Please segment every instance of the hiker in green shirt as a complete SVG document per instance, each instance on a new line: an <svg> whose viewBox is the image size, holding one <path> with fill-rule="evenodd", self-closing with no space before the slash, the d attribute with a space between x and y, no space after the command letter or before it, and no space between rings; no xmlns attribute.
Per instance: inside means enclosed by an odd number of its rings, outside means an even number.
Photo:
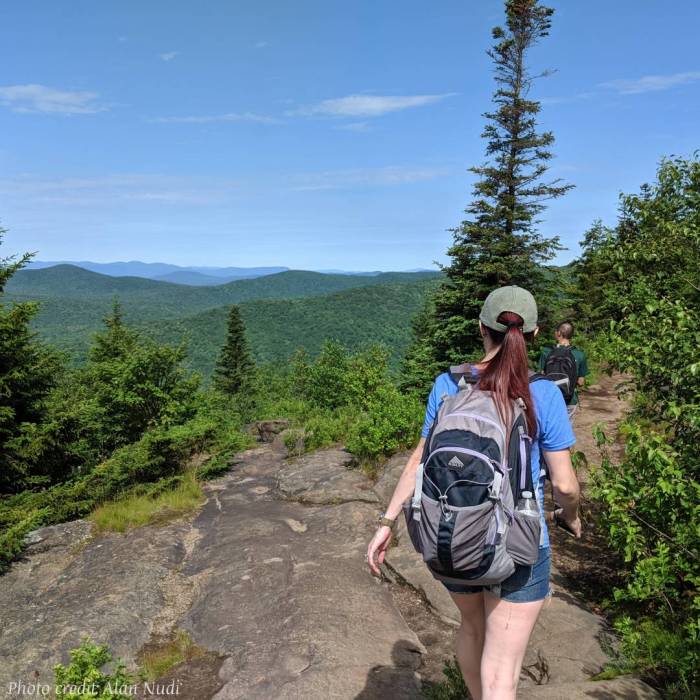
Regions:
<svg viewBox="0 0 700 700"><path fill-rule="evenodd" d="M562 322L557 328L554 335L556 342L555 347L564 347L569 348L574 359L576 367L576 386L583 386L585 382L585 378L589 373L585 352L573 346L571 341L574 333L573 325L569 322ZM573 417L578 407L578 394L575 388L571 399L567 405L570 417ZM542 352L539 361L539 370L544 371L549 356L554 348L545 348Z"/></svg>

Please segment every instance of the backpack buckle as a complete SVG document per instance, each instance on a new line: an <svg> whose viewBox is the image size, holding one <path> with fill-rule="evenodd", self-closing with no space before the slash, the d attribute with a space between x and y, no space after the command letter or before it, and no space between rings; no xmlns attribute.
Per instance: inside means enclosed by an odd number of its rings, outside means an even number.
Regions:
<svg viewBox="0 0 700 700"><path fill-rule="evenodd" d="M452 518L453 514L451 511L447 510L447 496L448 495L444 494L439 497L440 505L442 513L444 517L445 521L449 522Z"/></svg>
<svg viewBox="0 0 700 700"><path fill-rule="evenodd" d="M421 502L424 468L424 464L420 463L416 471L416 475L414 492L412 500L412 515L414 521L421 521Z"/></svg>
<svg viewBox="0 0 700 700"><path fill-rule="evenodd" d="M496 500L500 500L500 495L503 478L503 474L499 471L497 469L494 473L494 478L492 483L489 489L489 498Z"/></svg>

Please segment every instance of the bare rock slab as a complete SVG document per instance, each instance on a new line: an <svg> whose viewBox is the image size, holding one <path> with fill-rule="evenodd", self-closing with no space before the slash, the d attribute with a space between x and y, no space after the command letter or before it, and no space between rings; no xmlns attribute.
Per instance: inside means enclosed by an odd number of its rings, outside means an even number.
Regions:
<svg viewBox="0 0 700 700"><path fill-rule="evenodd" d="M392 456L382 467L374 485L374 490L383 506L387 506L392 496L401 474L410 456L411 452L403 451Z"/></svg>
<svg viewBox="0 0 700 700"><path fill-rule="evenodd" d="M388 550L385 560L386 566L390 569L402 580L423 595L434 612L445 622L453 626L459 626L460 620L460 614L447 589L432 576L420 555L414 549L407 531L403 514L401 514L397 522L396 533L397 544Z"/></svg>
<svg viewBox="0 0 700 700"><path fill-rule="evenodd" d="M288 492L299 493L291 484L303 483L320 489L322 481L297 477L297 470L306 468L312 476L324 466L330 479L345 468L347 457L339 451L323 451L331 457L270 467L267 474L251 464L228 478L227 489L218 492L218 501L209 501L193 524L205 535L181 571L188 576L202 576L197 598L179 623L199 645L227 656L218 674L223 685L215 700L239 698L420 698L417 673L423 647L397 610L387 585L371 576L363 557L375 525L376 507L356 499L334 505L304 503L277 499L273 491L262 492L254 486L269 483L279 472L286 473ZM350 488L345 485L334 492L346 498L360 488L354 483ZM235 494L244 492L246 499L236 499ZM254 479L244 476L256 472Z"/></svg>
<svg viewBox="0 0 700 700"><path fill-rule="evenodd" d="M176 566L184 554L180 533L189 526L181 523L155 529L141 528L126 535L112 534L88 539L89 525L84 520L37 529L29 540L34 543L0 580L0 609L2 613L2 634L0 638L0 687L5 689L11 680L37 681L52 684L54 663L69 663L68 650L78 646L82 637L88 634L95 642L109 644L114 654L133 667L137 649L149 638L152 625L165 603L160 582L170 568Z"/></svg>
<svg viewBox="0 0 700 700"><path fill-rule="evenodd" d="M372 576L363 557L376 524L377 498L366 475L348 467L350 456L342 450L329 450L289 463L268 443L237 455L230 472L204 486L208 499L195 517L163 525L141 527L126 533L89 537L89 524L78 522L32 532L30 550L1 580L2 635L0 639L0 682L5 689L11 680L30 679L51 684L53 664L68 662L68 650L77 647L83 634L105 644L133 670L140 650L177 629L184 629L207 655L170 671L166 678L180 678L183 698L205 700L290 698L402 698L420 700L420 669L425 649L396 606L388 584Z"/></svg>
<svg viewBox="0 0 700 700"><path fill-rule="evenodd" d="M660 700L661 696L658 692L639 679L626 677L621 677L604 681L595 681L561 684L550 684L518 689L518 700L588 700L592 698L598 700Z"/></svg>
<svg viewBox="0 0 700 700"><path fill-rule="evenodd" d="M277 486L281 495L285 498L311 504L335 504L353 501L358 501L375 504L379 502L371 481L361 470L351 467L352 455L344 449L334 448L318 451L289 462L280 469L277 479ZM375 510L375 517L379 512Z"/></svg>

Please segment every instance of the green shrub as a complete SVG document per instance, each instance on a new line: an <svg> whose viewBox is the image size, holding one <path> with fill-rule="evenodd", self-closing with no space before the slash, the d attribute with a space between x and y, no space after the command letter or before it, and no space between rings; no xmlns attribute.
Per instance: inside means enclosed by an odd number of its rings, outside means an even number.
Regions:
<svg viewBox="0 0 700 700"><path fill-rule="evenodd" d="M167 428L163 427L147 432L139 441L116 450L111 457L83 475L41 491L27 491L0 500L0 571L4 570L21 549L21 541L25 534L38 527L83 517L103 502L128 495L145 484L176 478L192 455L216 444L220 438L222 449L230 450L246 444L247 438L241 434L236 443L232 443L232 434L225 429L221 438L220 427L214 418L199 414L187 423ZM198 478L207 478L213 474L205 468L197 471Z"/></svg>
<svg viewBox="0 0 700 700"><path fill-rule="evenodd" d="M88 636L82 640L80 647L70 651L71 660L67 667L59 663L54 666L56 697L74 700L99 700L132 698L135 681L126 670L126 666L121 660L117 660L111 672L105 672L101 669L113 660L108 645L97 645Z"/></svg>
<svg viewBox="0 0 700 700"><path fill-rule="evenodd" d="M348 382L348 374L350 362L349 354L343 345L338 342L329 340L325 342L314 363L309 367L305 378L304 391L306 397L315 405L325 409L334 409L349 403L350 393Z"/></svg>
<svg viewBox="0 0 700 700"><path fill-rule="evenodd" d="M374 391L364 410L351 425L347 441L347 448L362 461L371 461L391 454L400 449L415 445L418 439L422 422L424 409L423 404L413 395L401 394L394 386L384 386Z"/></svg>
<svg viewBox="0 0 700 700"><path fill-rule="evenodd" d="M592 327L602 330L598 343L611 367L631 376L634 391L633 410L621 427L625 451L618 464L608 454L593 474L593 495L600 505L600 521L613 548L624 556L624 584L614 591L613 613L618 616L617 626L629 668L651 675L669 691L696 697L700 683L700 405L700 287L696 282L700 263L700 161L677 159L662 161L656 184L643 186L639 195L622 196L621 216L616 228L590 233L579 273L583 296L587 298Z"/></svg>
<svg viewBox="0 0 700 700"><path fill-rule="evenodd" d="M443 672L445 676L445 680L434 684L424 689L421 693L429 700L467 700L471 697L467 689L457 662L455 658L444 663Z"/></svg>
<svg viewBox="0 0 700 700"><path fill-rule="evenodd" d="M292 456L302 455L305 450L305 432L300 429L290 429L285 435L283 441L288 453Z"/></svg>
<svg viewBox="0 0 700 700"><path fill-rule="evenodd" d="M689 647L682 631L665 627L656 620L648 618L633 619L629 616L623 616L615 622L614 627L620 638L619 648L614 651L614 658L600 677L611 677L622 674L639 673L665 688L664 698L683 700L689 697L699 697L700 690L695 681L697 657L697 650Z"/></svg>

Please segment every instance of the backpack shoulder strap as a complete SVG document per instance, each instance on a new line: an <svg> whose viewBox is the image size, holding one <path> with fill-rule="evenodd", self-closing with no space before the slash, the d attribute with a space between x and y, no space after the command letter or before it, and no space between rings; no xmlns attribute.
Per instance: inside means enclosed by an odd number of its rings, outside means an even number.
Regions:
<svg viewBox="0 0 700 700"><path fill-rule="evenodd" d="M548 379L545 375L539 372L535 372L531 370L528 371L529 376L529 380L528 378L529 383L533 383L537 381L544 380Z"/></svg>
<svg viewBox="0 0 700 700"><path fill-rule="evenodd" d="M468 363L464 363L459 365L450 366L449 373L452 379L457 385L461 389L467 388L470 385L477 384L478 378L472 374L472 365Z"/></svg>

